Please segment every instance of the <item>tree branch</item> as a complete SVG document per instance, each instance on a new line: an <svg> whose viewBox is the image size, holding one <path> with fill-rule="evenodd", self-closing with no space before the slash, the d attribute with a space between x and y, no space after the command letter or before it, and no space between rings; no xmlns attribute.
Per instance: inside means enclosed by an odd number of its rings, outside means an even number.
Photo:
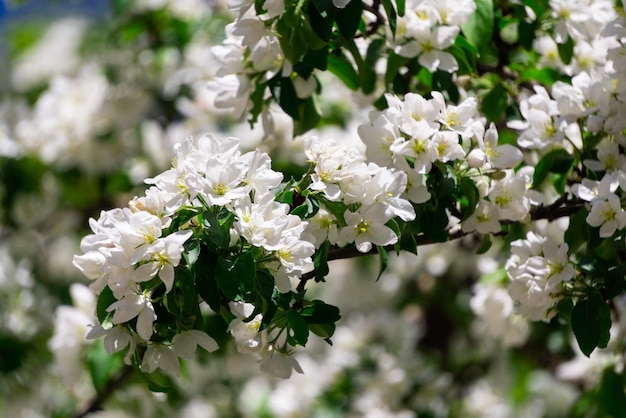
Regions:
<svg viewBox="0 0 626 418"><path fill-rule="evenodd" d="M102 390L98 392L94 398L93 398L76 413L73 418L82 418L93 412L101 410L105 401L133 374L134 368L130 366L125 366L118 374L110 379Z"/></svg>
<svg viewBox="0 0 626 418"><path fill-rule="evenodd" d="M569 199L566 194L547 206L542 205L534 208L530 211L530 219L533 221L544 219L549 221L553 221L560 218L572 215L584 206L584 201L577 199ZM352 258L377 254L379 250L375 246L368 252L360 252L354 247L343 247L331 246L328 252L327 261ZM448 238L446 242L456 240L475 233L475 231L469 232L464 232L458 225L447 231ZM311 271L301 276L300 281L296 289L298 291L303 291L307 282L315 277L315 272ZM423 235L417 235L415 238L417 247L436 243ZM389 245L383 248L390 252L395 251L395 245ZM503 225L517 223L513 221L501 221Z"/></svg>

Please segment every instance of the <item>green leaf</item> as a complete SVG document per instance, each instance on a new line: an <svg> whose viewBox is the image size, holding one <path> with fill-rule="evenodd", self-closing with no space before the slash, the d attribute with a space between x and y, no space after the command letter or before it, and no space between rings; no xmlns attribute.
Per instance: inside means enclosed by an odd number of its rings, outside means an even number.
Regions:
<svg viewBox="0 0 626 418"><path fill-rule="evenodd" d="M103 341L101 338L89 347L87 357L89 370L92 382L97 393L102 393L102 391L115 374L123 367L123 362L120 356L108 354L104 347Z"/></svg>
<svg viewBox="0 0 626 418"><path fill-rule="evenodd" d="M466 220L468 218L474 213L478 203L480 196L478 189L475 183L471 178L467 177L462 177L459 182L459 186L464 202L464 207L462 220Z"/></svg>
<svg viewBox="0 0 626 418"><path fill-rule="evenodd" d="M172 391L174 388L174 384L171 378L165 374L157 370L151 373L144 373L142 372L138 373L142 380L147 384L150 391L155 392L164 392L164 393Z"/></svg>
<svg viewBox="0 0 626 418"><path fill-rule="evenodd" d="M600 338L600 331L596 323L596 313L592 309L589 300L581 300L573 308L571 316L571 322L572 328L580 349L585 356L589 356L597 346Z"/></svg>
<svg viewBox="0 0 626 418"><path fill-rule="evenodd" d="M219 222L215 214L208 210L202 213L202 222L204 229L204 234L206 245L212 244L219 249L223 250L228 248L230 243L230 234L227 228L224 228Z"/></svg>
<svg viewBox="0 0 626 418"><path fill-rule="evenodd" d="M231 300L248 300L254 290L256 273L254 257L250 251L243 251L229 258L223 257L218 258L215 270L215 277L218 287L227 298Z"/></svg>
<svg viewBox="0 0 626 418"><path fill-rule="evenodd" d="M317 94L314 94L301 102L299 109L299 119L294 120L294 136L300 135L312 129L316 128L321 119L321 111Z"/></svg>
<svg viewBox="0 0 626 418"><path fill-rule="evenodd" d="M295 89L290 77L274 77L268 81L272 95L276 101L284 111L296 121L300 120L300 113L299 108L301 101L297 96Z"/></svg>
<svg viewBox="0 0 626 418"><path fill-rule="evenodd" d="M305 346L307 342L309 334L309 329L306 322L302 316L296 311L291 310L287 312L287 320L290 328L292 332L290 336L293 340L293 346L298 345Z"/></svg>
<svg viewBox="0 0 626 418"><path fill-rule="evenodd" d="M376 280L378 281L386 269L388 265L388 253L386 249L385 248L381 246L377 246L377 249L379 257L379 268L378 275Z"/></svg>
<svg viewBox="0 0 626 418"><path fill-rule="evenodd" d="M396 0L397 10L398 15L402 17L405 13L405 0Z"/></svg>
<svg viewBox="0 0 626 418"><path fill-rule="evenodd" d="M615 266L609 269L606 275L605 279L605 283L606 297L609 299L613 298L621 294L625 290L624 281L626 273L626 263L623 263L618 266Z"/></svg>
<svg viewBox="0 0 626 418"><path fill-rule="evenodd" d="M112 304L117 301L111 289L107 285L101 292L97 299L96 308L96 315L98 320L106 330L112 328L112 324L110 321L112 314L111 312L107 312L107 308Z"/></svg>
<svg viewBox="0 0 626 418"><path fill-rule="evenodd" d="M611 417L618 418L622 418L626 417L626 409L624 408L626 404L626 394L624 390L625 384L625 380L623 374L616 373L613 367L609 367L604 370L600 384L599 391L599 399L601 404Z"/></svg>
<svg viewBox="0 0 626 418"><path fill-rule="evenodd" d="M219 313L221 305L220 302L220 295L217 283L215 279L215 270L217 262L216 257L209 253L201 253L194 267L195 279L195 286L198 294L209 306L214 312Z"/></svg>
<svg viewBox="0 0 626 418"><path fill-rule="evenodd" d="M320 300L312 300L314 301L307 302L300 314L305 319L308 324L317 324L334 323L338 321L341 317L339 309L335 306L326 303Z"/></svg>
<svg viewBox="0 0 626 418"><path fill-rule="evenodd" d="M462 29L463 33L469 42L475 46L479 50L484 46L488 45L491 41L494 28L494 19L493 0L476 0L476 9L463 26L462 24Z"/></svg>
<svg viewBox="0 0 626 418"><path fill-rule="evenodd" d="M573 57L574 49L574 41L572 37L569 37L567 41L561 44L557 44L557 48L561 59L565 65L569 65Z"/></svg>
<svg viewBox="0 0 626 418"><path fill-rule="evenodd" d="M387 68L385 74L385 86L389 88L394 85L394 80L398 77L400 77L399 71L402 66L406 65L409 59L396 54L394 52L390 52L387 58Z"/></svg>
<svg viewBox="0 0 626 418"><path fill-rule="evenodd" d="M317 199L313 196L307 196L303 204L300 205L291 211L291 214L298 216L302 219L308 219L314 216L319 210L320 205Z"/></svg>
<svg viewBox="0 0 626 418"><path fill-rule="evenodd" d="M487 93L481 102L480 111L487 117L490 122L498 122L502 117L505 114L508 102L508 96L506 90L502 84L498 83Z"/></svg>
<svg viewBox="0 0 626 418"><path fill-rule="evenodd" d="M564 235L564 242L568 244L568 251L571 253L579 249L582 244L586 242L589 234L589 227L586 220L588 213L587 209L581 208L570 217L569 226Z"/></svg>
<svg viewBox="0 0 626 418"><path fill-rule="evenodd" d="M200 252L200 242L196 239L188 239L184 244L184 249L183 256L188 267L193 266L197 260L199 256Z"/></svg>
<svg viewBox="0 0 626 418"><path fill-rule="evenodd" d="M411 253L417 255L418 253L418 249L416 240L413 234L405 228L403 232L400 237L400 249Z"/></svg>
<svg viewBox="0 0 626 418"><path fill-rule="evenodd" d="M307 3L309 4L308 11L310 24L315 33L324 41L326 42L330 41L332 33L332 27L335 20L335 15L338 9L334 7L331 0L313 0Z"/></svg>
<svg viewBox="0 0 626 418"><path fill-rule="evenodd" d="M395 40L397 21L397 14L395 9L393 5L390 0L380 0L386 13L390 29L392 33L392 36Z"/></svg>
<svg viewBox="0 0 626 418"><path fill-rule="evenodd" d="M574 307L572 311L571 320L572 329L582 352L588 357L596 347L605 347L608 343L610 336L609 332L611 324L610 311L608 306L600 294L595 288L589 292L588 299L579 301Z"/></svg>
<svg viewBox="0 0 626 418"><path fill-rule="evenodd" d="M492 244L492 242L490 234L485 234L487 235L483 235L482 240L479 246L476 251L476 254L480 255L485 253L491 248Z"/></svg>
<svg viewBox="0 0 626 418"><path fill-rule="evenodd" d="M313 260L314 264L315 280L318 282L322 282L325 280L325 276L329 273L329 267L327 261L328 250L330 246L330 243L327 239L319 248L316 252Z"/></svg>
<svg viewBox="0 0 626 418"><path fill-rule="evenodd" d="M328 58L328 70L336 76L351 90L357 90L360 84L359 75L353 67L351 62L343 55L330 54Z"/></svg>
<svg viewBox="0 0 626 418"><path fill-rule="evenodd" d="M561 148L562 149L555 149L544 156L538 163L535 168L533 179L533 188L538 188L545 180L548 176L550 172L555 173L566 173L572 166L574 159L566 150Z"/></svg>
<svg viewBox="0 0 626 418"><path fill-rule="evenodd" d="M318 336L327 340L332 337L335 331L336 327L335 323L327 323L323 324L311 324L308 326L309 330Z"/></svg>
<svg viewBox="0 0 626 418"><path fill-rule="evenodd" d="M362 0L352 0L342 9L338 9L336 13L336 21L339 31L344 38L348 40L353 38L358 28L361 21L362 7Z"/></svg>
<svg viewBox="0 0 626 418"><path fill-rule="evenodd" d="M538 25L537 21L528 22L524 19L521 19L518 25L518 40L521 46L528 51L532 50L535 37L535 32Z"/></svg>

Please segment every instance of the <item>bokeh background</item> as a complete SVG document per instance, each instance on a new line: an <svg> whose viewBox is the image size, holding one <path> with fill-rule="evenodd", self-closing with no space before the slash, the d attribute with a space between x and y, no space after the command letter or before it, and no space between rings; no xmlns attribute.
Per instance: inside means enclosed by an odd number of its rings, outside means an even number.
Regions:
<svg viewBox="0 0 626 418"><path fill-rule="evenodd" d="M536 417L593 416L602 384L609 385L614 374L604 370L620 361L598 349L589 360L579 353L564 324L555 319L550 323L530 324L516 314L505 288L506 275L501 267L509 243L497 241L487 254L475 254L479 243L471 238L452 243L421 247L418 255L391 256L388 270L376 281L378 264L370 259L333 261L327 282L314 286L310 292L343 311L331 348L320 339L296 355L305 373L282 381L263 374L253 361L239 354L230 340L221 338L218 353L201 353L184 367L181 378L172 378L173 389L166 393L152 393L140 375L124 366L121 357L107 355L100 340L86 341L96 302L84 277L71 265L82 236L88 233L89 219L101 211L121 206L144 191L143 180L169 168L174 143L210 132L239 137L246 148L260 148L271 154L276 169L294 177L305 170L299 138L292 138L292 121L278 108L272 109L273 129L264 129L261 121L254 126L216 108L211 83L219 66L213 47L221 45L225 25L233 19L224 0L26 0L0 2L0 417L321 417ZM367 99L350 91L330 76L321 75L325 94L321 103L324 118L316 134L362 148L355 130L371 109ZM224 325L215 320L215 330L224 332ZM539 224L548 235L552 226Z"/></svg>

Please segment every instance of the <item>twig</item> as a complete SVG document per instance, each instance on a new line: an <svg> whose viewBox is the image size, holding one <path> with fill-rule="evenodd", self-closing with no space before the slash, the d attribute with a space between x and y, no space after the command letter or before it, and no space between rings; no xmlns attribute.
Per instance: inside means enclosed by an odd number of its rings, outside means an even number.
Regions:
<svg viewBox="0 0 626 418"><path fill-rule="evenodd" d="M119 373L107 382L106 386L79 411L75 414L73 418L82 418L91 413L102 410L102 406L107 399L112 396L115 391L133 374L134 368L130 366L125 366Z"/></svg>
<svg viewBox="0 0 626 418"><path fill-rule="evenodd" d="M540 206L536 207L530 211L530 217L532 221L543 219L551 221L574 214L583 207L585 202L577 199L569 199L565 194L549 206ZM374 246L369 252L360 252L354 247L341 247L331 246L328 252L327 261L352 258L377 254L379 250ZM456 240L476 232L465 232L458 226L450 229L447 234L448 238L446 242ZM298 284L297 291L303 291L307 282L315 277L315 272L313 271L302 275ZM417 246L422 246L436 243L423 235L417 235L415 238ZM395 245L389 245L383 248L390 252L395 251ZM516 222L510 221L501 221L502 224L511 224Z"/></svg>

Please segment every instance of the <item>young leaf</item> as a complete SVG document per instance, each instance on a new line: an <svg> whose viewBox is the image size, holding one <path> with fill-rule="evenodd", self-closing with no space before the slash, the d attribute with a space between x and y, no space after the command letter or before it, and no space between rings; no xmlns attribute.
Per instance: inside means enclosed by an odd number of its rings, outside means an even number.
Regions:
<svg viewBox="0 0 626 418"><path fill-rule="evenodd" d="M561 59L565 65L569 65L573 57L574 47L574 41L572 37L569 37L565 43L561 43L557 44L557 48Z"/></svg>

